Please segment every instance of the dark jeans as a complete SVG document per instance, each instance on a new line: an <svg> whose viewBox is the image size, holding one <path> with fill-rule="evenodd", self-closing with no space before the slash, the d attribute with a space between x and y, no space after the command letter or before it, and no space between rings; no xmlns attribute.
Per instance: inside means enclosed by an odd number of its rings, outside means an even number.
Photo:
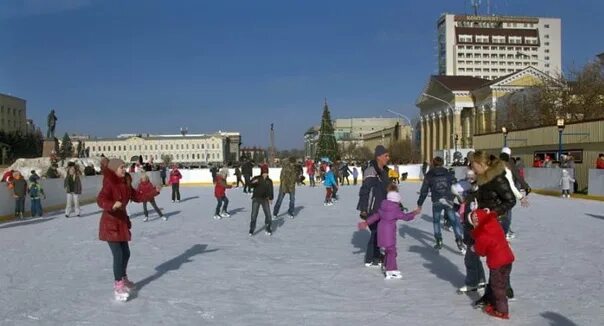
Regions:
<svg viewBox="0 0 604 326"><path fill-rule="evenodd" d="M15 214L23 214L25 209L25 197L17 197L19 198L15 198Z"/></svg>
<svg viewBox="0 0 604 326"><path fill-rule="evenodd" d="M358 179L359 178L355 177L353 179L353 184L356 185L357 185L357 181Z"/></svg>
<svg viewBox="0 0 604 326"><path fill-rule="evenodd" d="M40 216L40 218L43 214L43 212L41 204L41 200L40 198L34 199L32 197L31 202L31 213L32 217Z"/></svg>
<svg viewBox="0 0 604 326"><path fill-rule="evenodd" d="M314 175L309 175L309 183L311 187L315 187L316 186L315 175L313 174Z"/></svg>
<svg viewBox="0 0 604 326"><path fill-rule="evenodd" d="M282 202L284 198L285 194L284 192L279 192L279 194L273 210L273 215L276 216L278 215ZM293 216L294 214L295 202L295 192L291 192L290 194L289 192L289 203L288 214Z"/></svg>
<svg viewBox="0 0 604 326"><path fill-rule="evenodd" d="M500 223L503 229L505 235L506 234L509 232L511 226L512 216L512 210L508 210L506 214L501 218Z"/></svg>
<svg viewBox="0 0 604 326"><path fill-rule="evenodd" d="M253 198L252 203L251 219L250 226L250 233L254 233L256 226L256 222L260 206L262 206L263 211L265 216L265 221L266 231L271 231L271 226L272 218L270 212L270 207L268 199L261 199Z"/></svg>
<svg viewBox="0 0 604 326"><path fill-rule="evenodd" d="M229 201L227 197L225 195L224 197L218 198L217 199L217 204L215 212L215 215L219 215L221 211L221 207L222 208L222 212L226 212L227 210L228 205Z"/></svg>
<svg viewBox="0 0 604 326"><path fill-rule="evenodd" d="M568 189L564 190L562 190L562 195L570 195L570 190Z"/></svg>
<svg viewBox="0 0 604 326"><path fill-rule="evenodd" d="M472 286L478 286L478 284L485 281L485 274L483 266L479 256L472 250L468 249L465 254L464 259L464 263L466 270L465 285Z"/></svg>
<svg viewBox="0 0 604 326"><path fill-rule="evenodd" d="M439 202L435 202L432 204L433 214L433 221L434 235L436 239L442 239L441 229L440 222L443 209L445 212L445 216L449 221L454 231L456 240L462 238L461 230L459 222L452 207L444 205Z"/></svg>
<svg viewBox="0 0 604 326"><path fill-rule="evenodd" d="M179 183L173 183L172 186L172 201L176 200L180 201L180 198Z"/></svg>
<svg viewBox="0 0 604 326"><path fill-rule="evenodd" d="M130 251L129 247L128 242L108 242L113 258L113 267L114 277L117 282L127 275L126 272L127 267L130 256Z"/></svg>
<svg viewBox="0 0 604 326"><path fill-rule="evenodd" d="M166 181L164 180L166 180L166 176L162 176L161 178L162 182L162 186L165 186L166 185Z"/></svg>
<svg viewBox="0 0 604 326"><path fill-rule="evenodd" d="M508 288L508 280L509 280L512 268L512 263L504 266L497 269L490 269L489 282L488 287L486 288L484 296L488 303L489 303L494 307L496 311L503 313L508 313L508 301L506 293Z"/></svg>
<svg viewBox="0 0 604 326"><path fill-rule="evenodd" d="M244 175L244 181L245 179L244 187L243 191L246 192L251 192L251 176L249 175Z"/></svg>
<svg viewBox="0 0 604 326"><path fill-rule="evenodd" d="M153 208L159 216L163 216L154 199L151 199L149 202ZM144 214L145 217L148 217L147 202L143 202L143 206Z"/></svg>
<svg viewBox="0 0 604 326"><path fill-rule="evenodd" d="M369 228L371 232L370 238L368 242L365 257L365 263L378 262L381 260L381 255L380 250L377 245L377 223L373 223Z"/></svg>
<svg viewBox="0 0 604 326"><path fill-rule="evenodd" d="M245 188L245 184L241 178L241 176L238 176L236 177L237 179L236 187L239 187L240 182Z"/></svg>
<svg viewBox="0 0 604 326"><path fill-rule="evenodd" d="M345 180L348 186L349 185L350 185L349 177L348 176L344 176L346 177L343 177L343 179L341 183L343 186Z"/></svg>

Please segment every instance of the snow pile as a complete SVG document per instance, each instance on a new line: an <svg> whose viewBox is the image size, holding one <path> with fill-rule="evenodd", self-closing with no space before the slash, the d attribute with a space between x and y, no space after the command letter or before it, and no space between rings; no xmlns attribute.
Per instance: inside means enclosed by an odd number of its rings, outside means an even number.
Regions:
<svg viewBox="0 0 604 326"><path fill-rule="evenodd" d="M17 159L7 170L17 170L28 179L31 174L34 169L39 176L44 176L51 165L50 157L41 157L40 158L26 159ZM87 165L92 164L97 172L100 172L100 157L92 157L90 158L72 158L65 161L63 166L61 166L61 161L58 162L58 170L61 177L66 177L66 168L69 162L75 162L79 167L82 172Z"/></svg>

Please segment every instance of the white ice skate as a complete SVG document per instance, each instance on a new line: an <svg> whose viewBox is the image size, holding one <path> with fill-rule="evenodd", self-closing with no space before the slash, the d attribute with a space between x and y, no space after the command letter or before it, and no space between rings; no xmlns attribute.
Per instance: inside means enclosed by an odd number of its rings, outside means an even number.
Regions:
<svg viewBox="0 0 604 326"><path fill-rule="evenodd" d="M114 297L116 301L122 302L126 302L129 298L130 295L128 290L125 284L122 279L122 281L116 281L114 284Z"/></svg>
<svg viewBox="0 0 604 326"><path fill-rule="evenodd" d="M215 215L212 217L216 220L219 220L223 217L220 215Z"/></svg>
<svg viewBox="0 0 604 326"><path fill-rule="evenodd" d="M288 214L289 218L292 219L294 218L294 215L292 214Z"/></svg>
<svg viewBox="0 0 604 326"><path fill-rule="evenodd" d="M402 279L402 275L400 271L396 270L392 270L394 271L386 271L386 275L385 278L386 280L397 279Z"/></svg>
<svg viewBox="0 0 604 326"><path fill-rule="evenodd" d="M147 217L146 215L143 220L143 222L147 222L149 219L148 215Z"/></svg>
<svg viewBox="0 0 604 326"><path fill-rule="evenodd" d="M229 215L226 211L224 211L219 215L224 218L228 218L230 217L230 213Z"/></svg>
<svg viewBox="0 0 604 326"><path fill-rule="evenodd" d="M168 219L168 217L167 216L163 216L162 219L163 221L167 221Z"/></svg>
<svg viewBox="0 0 604 326"><path fill-rule="evenodd" d="M485 282L481 282L476 286L471 286L465 285L460 288L459 288L457 292L461 294L461 293L465 293L479 290L485 288L486 284Z"/></svg>

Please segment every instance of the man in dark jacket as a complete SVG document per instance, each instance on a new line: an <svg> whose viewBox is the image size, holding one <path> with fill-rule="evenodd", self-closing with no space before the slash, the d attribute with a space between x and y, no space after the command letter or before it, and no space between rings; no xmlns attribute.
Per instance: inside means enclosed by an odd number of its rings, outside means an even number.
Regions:
<svg viewBox="0 0 604 326"><path fill-rule="evenodd" d="M375 147L374 155L375 160L371 161L369 165L363 172L363 182L359 194L359 199L357 208L360 212L360 217L364 220L379 209L382 201L386 199L387 192L387 188L390 183L388 176L388 169L387 164L389 160L389 154L382 144ZM371 234L367 247L365 257L365 266L370 267L380 267L382 259L377 243L377 222L369 226Z"/></svg>
<svg viewBox="0 0 604 326"><path fill-rule="evenodd" d="M263 165L261 168L261 175L253 178L250 182L250 187L253 188L252 203L251 220L249 232L249 236L253 236L256 226L256 220L261 205L265 216L265 230L267 235L272 235L271 222L272 221L270 209L274 195L273 185L272 181L268 176L269 169L267 165Z"/></svg>
<svg viewBox="0 0 604 326"><path fill-rule="evenodd" d="M160 177L162 180L162 186L166 186L166 183L167 173L165 164L162 164L160 168Z"/></svg>
<svg viewBox="0 0 604 326"><path fill-rule="evenodd" d="M531 192L531 188L519 172L518 168L515 163L514 164L510 157L511 155L511 149L508 147L504 147L501 152L499 158L504 162L506 167L512 172L513 181L516 188L525 190L525 195L521 200L521 206L526 207L528 204L526 196ZM515 238L514 232L511 230L512 212L511 208L507 213L505 217L501 222L505 234L507 239Z"/></svg>
<svg viewBox="0 0 604 326"><path fill-rule="evenodd" d="M253 172L253 163L248 159L246 159L246 160L242 166L242 167L241 171L244 178L245 183L244 185L243 192L246 193L251 192L251 186L250 182Z"/></svg>
<svg viewBox="0 0 604 326"><path fill-rule="evenodd" d="M445 210L445 218L449 219L450 224L453 228L455 235L456 243L460 251L464 251L464 247L461 230L458 219L456 218L452 203L453 197L451 190L451 186L454 181L454 176L443 166L444 162L442 158L437 156L433 160L431 169L426 174L420 192L420 196L417 202L418 208L420 210L429 192L431 192L434 235L436 242L434 249L441 249L443 244L440 224L442 211Z"/></svg>

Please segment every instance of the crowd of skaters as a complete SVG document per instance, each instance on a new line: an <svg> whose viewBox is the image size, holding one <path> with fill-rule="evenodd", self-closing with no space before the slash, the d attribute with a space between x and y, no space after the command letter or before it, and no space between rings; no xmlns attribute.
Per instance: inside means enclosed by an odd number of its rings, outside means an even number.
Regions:
<svg viewBox="0 0 604 326"><path fill-rule="evenodd" d="M431 193L435 246L436 251L442 248L441 216L445 217L455 236L455 242L463 255L466 272L465 285L459 289L461 293L485 288L484 295L473 304L483 308L487 314L500 318L509 319L508 298L514 298L510 277L514 255L508 243L511 238L511 212L517 201L523 206L528 206L527 197L531 190L524 178L519 166L511 157L511 150L504 147L498 157L480 151L468 154L466 179L458 180L444 167L442 158L438 157L422 169L424 176L416 210L409 212L402 206L398 186L400 175L397 170L388 168L389 154L383 146L376 146L373 160L361 165L362 179L357 206L362 220L357 227L370 230L370 236L365 256L365 267L382 267L386 279L402 279L396 263L396 220L410 221L420 214L427 195ZM163 217L154 199L160 192L160 187L155 187L142 170L153 170L153 167L134 165L129 167L121 160L102 158L101 171L104 177L102 189L96 203L103 209L99 230L99 239L108 242L113 257L114 293L117 300L127 300L135 285L127 277L127 266L130 255L129 247L131 222L126 208L129 201L143 203L146 222L148 218L147 202ZM255 235L257 216L261 206L265 217L265 234L272 235L272 219L278 216L285 195L289 196L288 217L295 218L295 187L304 181L303 168L309 177L309 187L316 187L317 182L323 183L326 192L324 206L331 206L337 199L338 187L353 178L353 185L357 184L359 173L357 166L325 159L316 162L308 159L300 165L293 157L285 162L281 171L277 200L271 211L274 197L272 181L269 176L267 165L260 165L260 175L253 176L254 163L248 160L235 169L236 187L243 183L243 193L251 193L252 203L249 236ZM43 214L39 201L45 194L38 181L40 177L32 173L29 187L18 171L14 171L7 179L16 199L15 217L23 218L24 198L29 193L32 199L32 212ZM227 191L234 186L226 183L229 171L226 167L213 169L214 192L217 202L214 219L229 217ZM64 183L67 196L65 215L69 217L72 208L79 217L78 196L81 192L80 173L76 165L70 166ZM158 166L163 185L171 185L173 202L181 201L179 186L182 176L177 165L173 165L168 173L166 166ZM129 172L143 172L139 186L134 190ZM575 181L565 174L561 182L565 191ZM485 256L490 273L487 283L480 256ZM604 154L598 158L604 162Z"/></svg>

